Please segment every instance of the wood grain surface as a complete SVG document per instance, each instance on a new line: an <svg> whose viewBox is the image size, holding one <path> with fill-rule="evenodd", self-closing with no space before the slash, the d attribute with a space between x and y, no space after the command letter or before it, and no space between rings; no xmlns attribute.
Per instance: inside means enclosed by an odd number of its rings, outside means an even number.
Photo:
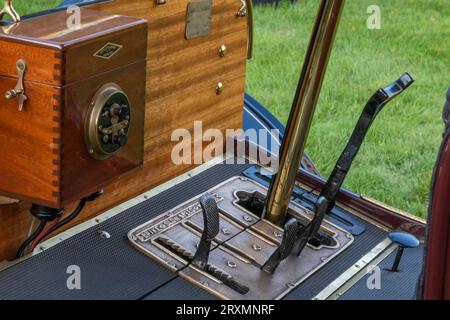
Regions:
<svg viewBox="0 0 450 320"><path fill-rule="evenodd" d="M118 204L193 168L195 164L175 165L171 160L171 152L175 142L171 142L171 132L178 128L185 128L193 132L194 121L203 121L203 130L214 128L223 130L241 127L243 106L247 42L246 19L236 17L236 13L241 5L241 0L221 0L213 1L212 23L211 33L207 36L190 40L185 39L185 18L188 0L168 0L165 5L156 5L156 1L128 0L117 0L107 3L90 7L106 12L144 18L148 21L148 47L146 107L144 149L144 168L106 187L104 196L90 204L74 223L78 223L93 217ZM28 235L32 218L27 211L31 204L24 202L0 207L0 259L10 259L20 244ZM225 57L219 57L219 49L221 45L226 45L228 52ZM216 85L219 81L223 83L224 89L221 95L216 94ZM74 208L75 203L67 206L67 212ZM45 74L47 68L41 67L40 73Z"/></svg>

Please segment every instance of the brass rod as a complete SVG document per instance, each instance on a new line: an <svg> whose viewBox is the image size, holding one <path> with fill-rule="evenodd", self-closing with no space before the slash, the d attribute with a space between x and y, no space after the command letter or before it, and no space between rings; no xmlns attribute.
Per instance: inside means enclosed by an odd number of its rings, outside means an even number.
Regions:
<svg viewBox="0 0 450 320"><path fill-rule="evenodd" d="M306 54L305 60L290 114L279 156L279 169L270 186L264 210L264 218L280 227L284 224L297 172L300 165L312 120L334 40L345 0L321 0L309 45Z"/></svg>

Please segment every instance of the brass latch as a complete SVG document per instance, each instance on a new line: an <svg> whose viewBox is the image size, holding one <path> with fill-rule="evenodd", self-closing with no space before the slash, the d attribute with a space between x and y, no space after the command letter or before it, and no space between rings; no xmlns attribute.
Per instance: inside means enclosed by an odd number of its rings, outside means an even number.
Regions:
<svg viewBox="0 0 450 320"><path fill-rule="evenodd" d="M27 67L25 60L21 59L19 60L18 60L16 64L18 75L18 80L17 84L14 89L9 90L5 94L5 98L9 100L15 98L17 98L18 103L19 107L18 109L19 111L23 111L23 107L25 102L28 98L25 94L24 83L24 75L26 71L26 67Z"/></svg>
<svg viewBox="0 0 450 320"><path fill-rule="evenodd" d="M5 14L8 14L12 19L14 23L16 23L20 22L21 19L18 13L14 9L12 4L13 0L5 0L4 6L3 8L0 12L0 21L2 20Z"/></svg>

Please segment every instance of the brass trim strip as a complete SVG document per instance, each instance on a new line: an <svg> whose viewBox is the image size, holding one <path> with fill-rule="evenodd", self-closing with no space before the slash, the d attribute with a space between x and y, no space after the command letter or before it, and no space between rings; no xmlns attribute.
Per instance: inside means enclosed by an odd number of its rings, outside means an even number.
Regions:
<svg viewBox="0 0 450 320"><path fill-rule="evenodd" d="M245 0L247 5L247 30L248 34L247 55L247 59L251 59L253 55L253 48L254 38L253 33L254 35L253 16L253 5L252 0Z"/></svg>
<svg viewBox="0 0 450 320"><path fill-rule="evenodd" d="M327 298L327 300L337 300L356 284L359 281L376 267L394 251L398 246L392 245L389 247L377 257L373 260L371 262L366 268L364 268L351 279L346 283L337 291Z"/></svg>
<svg viewBox="0 0 450 320"><path fill-rule="evenodd" d="M341 294L350 288L350 286L344 291L339 290L351 281L352 285L357 282L361 278L355 278L358 274L362 273L361 277L371 271L366 268L370 265L375 261L375 259L381 255L383 258L391 253L396 247L389 238L387 238L377 245L375 247L348 269L313 298L313 300L325 300L330 299L331 296L337 292ZM354 278L357 280L353 282Z"/></svg>

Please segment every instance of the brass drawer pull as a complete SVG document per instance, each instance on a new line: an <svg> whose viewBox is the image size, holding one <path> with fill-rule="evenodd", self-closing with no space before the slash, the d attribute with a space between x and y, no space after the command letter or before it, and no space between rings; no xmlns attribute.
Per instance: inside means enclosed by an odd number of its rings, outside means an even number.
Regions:
<svg viewBox="0 0 450 320"><path fill-rule="evenodd" d="M239 17L247 17L247 28L248 36L247 55L247 59L251 59L253 54L253 7L252 0L241 0L241 6L238 11L236 15Z"/></svg>
<svg viewBox="0 0 450 320"><path fill-rule="evenodd" d="M0 12L0 21L2 20L5 14L8 14L12 19L14 23L16 23L20 22L21 19L19 15L15 10L13 7L13 3L12 5L13 0L4 0L4 6L2 10Z"/></svg>

